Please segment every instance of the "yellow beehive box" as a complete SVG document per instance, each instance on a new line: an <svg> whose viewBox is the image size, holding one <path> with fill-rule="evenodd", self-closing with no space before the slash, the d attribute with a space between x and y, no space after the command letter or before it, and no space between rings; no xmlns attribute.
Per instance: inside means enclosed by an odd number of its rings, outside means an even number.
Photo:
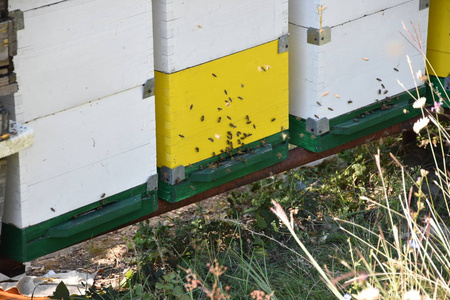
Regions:
<svg viewBox="0 0 450 300"><path fill-rule="evenodd" d="M154 2L156 106L158 167L162 170L161 179L169 185L160 187L160 196L171 201L177 201L207 189L209 185L192 183L189 178L192 173L219 159L254 148L259 141L272 145L285 143L288 126L288 83L287 2L283 0L254 0L245 2L232 0L199 0L177 3L164 0ZM214 179L216 184L230 180L245 173L244 166L238 168L241 173L227 167L229 175ZM265 159L267 165L284 158L287 154L274 152L277 158L271 162ZM261 161L253 164L246 160L250 168L262 167ZM180 184L190 185L191 189L180 192ZM221 163L211 166L220 173Z"/></svg>

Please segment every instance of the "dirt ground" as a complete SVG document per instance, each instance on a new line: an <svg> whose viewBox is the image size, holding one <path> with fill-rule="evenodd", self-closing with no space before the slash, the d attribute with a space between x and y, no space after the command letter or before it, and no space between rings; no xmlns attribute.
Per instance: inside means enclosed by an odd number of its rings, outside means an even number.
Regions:
<svg viewBox="0 0 450 300"><path fill-rule="evenodd" d="M51 270L57 273L67 272L74 270L92 274L96 274L95 285L98 287L105 287L110 286L117 287L124 274L131 268L127 263L127 259L133 255L133 250L128 250L127 241L130 241L138 228L138 223L124 228L81 243L34 260L27 265L27 275L41 276ZM171 222L170 220L177 217L182 218L195 218L199 215L199 210L196 206L201 205L203 213L208 213L211 218L218 217L223 213L228 204L226 198L228 194L224 194L209 198L198 203L189 205L174 211L150 219L151 224L156 224L160 221L163 225Z"/></svg>

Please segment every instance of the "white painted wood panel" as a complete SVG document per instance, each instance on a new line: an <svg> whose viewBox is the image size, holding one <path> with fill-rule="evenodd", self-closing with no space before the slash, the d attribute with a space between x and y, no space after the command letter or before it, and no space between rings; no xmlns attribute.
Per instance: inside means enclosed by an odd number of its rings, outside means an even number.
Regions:
<svg viewBox="0 0 450 300"><path fill-rule="evenodd" d="M234 53L274 40L287 33L288 25L288 0L193 0L185 1L153 0L155 63L155 70L170 73L185 69L194 66Z"/></svg>
<svg viewBox="0 0 450 300"><path fill-rule="evenodd" d="M313 116L332 118L373 103L386 97L403 92L403 88L397 83L397 78L408 88L414 88L414 82L405 56L409 55L416 69L424 69L424 64L421 56L400 33L402 29L402 20L409 24L409 21L420 22L421 35L426 44L428 9L419 11L416 2L408 1L402 5L332 28L331 35L331 42L320 46L308 44L306 34L307 28L290 24L290 113L305 119ZM385 95L380 83L383 83L387 91ZM393 68L399 69L397 73ZM321 95L328 92L327 96ZM375 79L380 78L382 82ZM349 100L353 101L350 105Z"/></svg>
<svg viewBox="0 0 450 300"><path fill-rule="evenodd" d="M320 27L320 15L318 8L322 6L325 7L322 14L322 21L323 26L337 26L372 14L381 13L385 10L389 9L409 3L415 3L417 9L419 9L419 0L343 0L339 1L335 0L317 0L311 1L291 0L289 3L289 22L300 26L318 28Z"/></svg>
<svg viewBox="0 0 450 300"><path fill-rule="evenodd" d="M56 4L60 2L69 1L71 0L18 0L9 0L8 3L8 7L9 11L10 11L18 9L25 11L40 8L46 6Z"/></svg>
<svg viewBox="0 0 450 300"><path fill-rule="evenodd" d="M154 97L142 99L143 87L138 87L42 118L27 123L34 130L35 142L32 147L19 153L17 157L11 160L4 220L22 228L44 221L56 216L100 200L103 193L110 196L146 182L150 176L156 174L156 150Z"/></svg>
<svg viewBox="0 0 450 300"><path fill-rule="evenodd" d="M19 89L16 98L22 98L21 104L16 105L16 120L21 123L54 113L140 85L153 76L152 26L151 1L145 0L68 0L24 12L25 29L18 31L18 54L14 59ZM18 3L25 4L29 1L22 1Z"/></svg>

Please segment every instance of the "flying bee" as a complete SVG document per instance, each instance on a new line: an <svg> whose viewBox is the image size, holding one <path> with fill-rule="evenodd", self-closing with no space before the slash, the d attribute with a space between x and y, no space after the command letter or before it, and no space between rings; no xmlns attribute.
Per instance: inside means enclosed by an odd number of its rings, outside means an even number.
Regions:
<svg viewBox="0 0 450 300"><path fill-rule="evenodd" d="M185 138L185 136L180 134L179 133L179 137L183 139Z"/></svg>
<svg viewBox="0 0 450 300"><path fill-rule="evenodd" d="M217 77L217 75L213 73L212 74L213 77Z"/></svg>
<svg viewBox="0 0 450 300"><path fill-rule="evenodd" d="M197 147L195 147L195 151L198 152L199 152L199 148Z"/></svg>
<svg viewBox="0 0 450 300"><path fill-rule="evenodd" d="M274 122L276 119L277 118L273 118L272 117L271 122Z"/></svg>
<svg viewBox="0 0 450 300"><path fill-rule="evenodd" d="M225 88L224 91L225 95L228 95L227 90Z"/></svg>
<svg viewBox="0 0 450 300"><path fill-rule="evenodd" d="M200 119L201 121L202 122L203 122L205 118L203 114Z"/></svg>
<svg viewBox="0 0 450 300"><path fill-rule="evenodd" d="M221 117L218 117L218 121L216 122L220 123L221 121Z"/></svg>
<svg viewBox="0 0 450 300"><path fill-rule="evenodd" d="M210 140L212 142L214 142L213 138L212 139L211 137L207 139Z"/></svg>

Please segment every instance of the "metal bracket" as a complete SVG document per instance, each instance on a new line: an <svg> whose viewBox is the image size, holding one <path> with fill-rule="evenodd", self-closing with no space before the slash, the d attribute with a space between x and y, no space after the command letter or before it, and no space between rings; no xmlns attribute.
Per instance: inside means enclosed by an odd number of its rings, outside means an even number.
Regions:
<svg viewBox="0 0 450 300"><path fill-rule="evenodd" d="M278 42L278 53L280 54L288 51L289 45L289 34L282 35L284 36L279 37Z"/></svg>
<svg viewBox="0 0 450 300"><path fill-rule="evenodd" d="M173 169L164 166L160 168L160 179L163 181L168 183L172 185L178 184L180 182L185 179L185 167L181 165Z"/></svg>
<svg viewBox="0 0 450 300"><path fill-rule="evenodd" d="M21 30L25 28L24 20L24 16L23 11L19 10L15 10L10 12L9 13L9 17L13 19L17 30Z"/></svg>
<svg viewBox="0 0 450 300"><path fill-rule="evenodd" d="M155 175L150 176L147 182L147 187L146 191L148 192L157 190L158 188L158 174L153 174Z"/></svg>
<svg viewBox="0 0 450 300"><path fill-rule="evenodd" d="M421 10L429 8L429 0L419 0L419 10Z"/></svg>
<svg viewBox="0 0 450 300"><path fill-rule="evenodd" d="M155 78L150 78L152 79L148 79L144 85L143 99L153 96L154 96L155 92Z"/></svg>
<svg viewBox="0 0 450 300"><path fill-rule="evenodd" d="M329 120L326 118L322 118L318 120L310 118L309 117L306 121L306 131L313 133L315 135L322 135L330 131Z"/></svg>
<svg viewBox="0 0 450 300"><path fill-rule="evenodd" d="M446 91L450 91L450 75L448 76L444 79L444 88Z"/></svg>
<svg viewBox="0 0 450 300"><path fill-rule="evenodd" d="M319 46L327 43L331 41L331 28L327 26L320 29L312 28L311 27L307 29L307 43L315 45L319 45Z"/></svg>

